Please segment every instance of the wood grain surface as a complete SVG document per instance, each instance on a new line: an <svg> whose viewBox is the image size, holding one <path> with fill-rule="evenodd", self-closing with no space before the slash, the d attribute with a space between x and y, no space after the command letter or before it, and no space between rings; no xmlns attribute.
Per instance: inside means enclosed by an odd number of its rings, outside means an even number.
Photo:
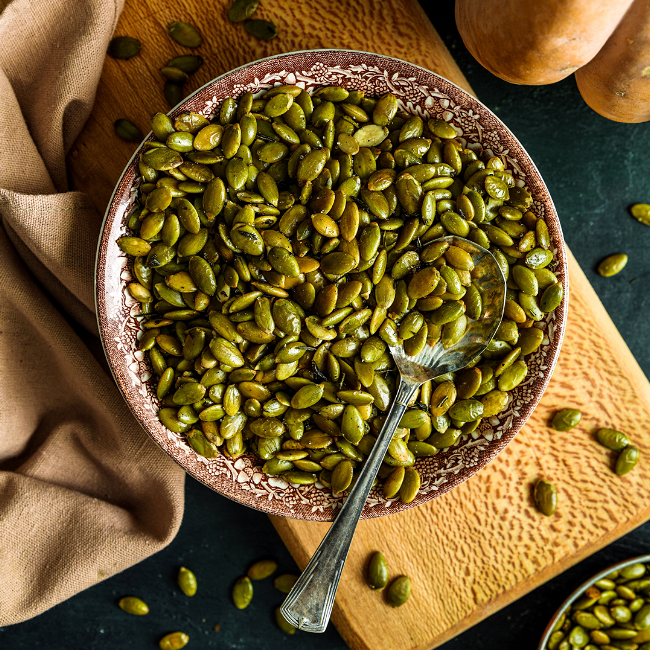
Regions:
<svg viewBox="0 0 650 650"><path fill-rule="evenodd" d="M600 426L613 426L627 431L644 454L650 452L650 386L575 261L570 258L571 302L564 347L551 384L529 424L491 465L447 495L405 513L361 523L339 588L333 620L348 644L356 650L412 650L433 648L650 518L650 471L645 463L624 479L612 474L610 453L595 443L592 432ZM259 41L226 19L228 2L128 0L115 35L134 35L144 43L141 53L129 61L106 60L92 115L68 157L72 187L89 193L99 211L103 214L116 182L136 146L117 140L111 124L121 116L133 120L146 134L151 113L166 108L159 67L176 54L195 52L206 62L185 87L189 93L216 76L252 60L282 52L327 47L362 49L399 57L435 71L470 91L468 84L415 0L338 0L328 3L264 1L258 15L276 22L281 36L270 42ZM386 554L393 577L406 572L414 581L413 596L407 605L394 611L362 582L363 569L371 552L380 549ZM271 518L299 565L304 567L329 525ZM542 475L559 486L560 504L556 516L546 519L533 509L530 485ZM200 26L205 42L196 52L178 46L166 35L165 26L173 20L186 20ZM569 433L553 432L547 425L555 409L570 405L584 410L583 422Z"/></svg>
<svg viewBox="0 0 650 650"><path fill-rule="evenodd" d="M68 166L72 188L89 192L97 211L104 213L116 183L136 146L120 140L114 135L113 122L124 117L138 125L144 134L150 131L149 120L153 112L170 110L163 93L164 79L158 70L171 58L180 54L197 54L204 58L204 64L183 88L189 94L217 76L255 60L284 52L324 48L338 48L370 51L403 59L432 70L471 92L466 80L416 0L335 0L329 3L315 3L308 0L264 0L254 17L273 21L278 26L279 36L271 41L262 41L247 33L242 25L229 22L227 15L231 0L176 0L173 4L155 0L126 0L126 5L114 35L131 35L142 42L142 52L127 61L106 58L92 114L68 156ZM166 26L174 20L183 20L199 26L204 43L197 49L182 48L167 35Z"/></svg>

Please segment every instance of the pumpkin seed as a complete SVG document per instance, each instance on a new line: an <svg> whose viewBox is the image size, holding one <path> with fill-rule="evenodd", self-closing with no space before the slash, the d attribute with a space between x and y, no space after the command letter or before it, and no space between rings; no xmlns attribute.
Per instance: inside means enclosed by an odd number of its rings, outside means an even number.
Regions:
<svg viewBox="0 0 650 650"><path fill-rule="evenodd" d="M583 413L576 409L562 409L554 415L552 423L553 428L558 431L569 431L579 424Z"/></svg>
<svg viewBox="0 0 650 650"><path fill-rule="evenodd" d="M189 641L189 635L179 631L177 632L169 633L160 639L159 644L159 648L162 650L178 650L186 646Z"/></svg>
<svg viewBox="0 0 650 650"><path fill-rule="evenodd" d="M143 138L141 130L134 124L128 120L122 118L115 121L114 124L114 128L117 135L123 140L131 142L141 142Z"/></svg>
<svg viewBox="0 0 650 650"><path fill-rule="evenodd" d="M202 42L201 36L197 29L193 25L179 21L168 24L168 30L170 35L176 42L185 47L191 48L195 48L200 46Z"/></svg>
<svg viewBox="0 0 650 650"><path fill-rule="evenodd" d="M367 582L372 589L379 590L383 589L388 584L388 568L386 558L381 552L377 552L372 555L369 564L367 574Z"/></svg>
<svg viewBox="0 0 650 650"><path fill-rule="evenodd" d="M258 19L254 19L250 20L247 20L244 24L245 31L262 40L270 40L274 38L278 35L278 30L276 25L269 21Z"/></svg>
<svg viewBox="0 0 650 650"><path fill-rule="evenodd" d="M636 465L639 459L640 453L639 449L632 445L628 445L620 452L615 464L615 471L617 475L622 476L630 472Z"/></svg>
<svg viewBox="0 0 650 650"><path fill-rule="evenodd" d="M146 603L137 597L131 596L120 598L118 605L125 612L136 615L144 615L150 612Z"/></svg>
<svg viewBox="0 0 650 650"><path fill-rule="evenodd" d="M279 628L284 632L288 634L295 634L296 628L289 623L284 617L281 612L280 606L275 609L275 616L276 622Z"/></svg>
<svg viewBox="0 0 650 650"><path fill-rule="evenodd" d="M608 257L601 261L598 267L599 274L604 277L610 277L622 271L626 265L628 260L628 256L624 254L616 254Z"/></svg>
<svg viewBox="0 0 650 650"><path fill-rule="evenodd" d="M235 0L230 9L228 15L229 20L233 22L242 22L250 18L259 6L259 0Z"/></svg>
<svg viewBox="0 0 650 650"><path fill-rule="evenodd" d="M120 36L112 39L109 44L108 49L108 53L111 57L119 59L128 59L136 55L141 50L141 44L139 40L129 36Z"/></svg>
<svg viewBox="0 0 650 650"><path fill-rule="evenodd" d="M268 559L266 560L260 560L254 563L249 569L247 573L248 577L252 580L262 580L272 575L277 569L278 565L276 561Z"/></svg>
<svg viewBox="0 0 650 650"><path fill-rule="evenodd" d="M290 592L292 587L298 579L298 576L291 574L283 574L274 579L274 587L281 592L286 594Z"/></svg>
<svg viewBox="0 0 650 650"><path fill-rule="evenodd" d="M650 205L646 204L634 204L630 209L632 216L642 223L650 226Z"/></svg>
<svg viewBox="0 0 650 650"><path fill-rule="evenodd" d="M557 488L551 483L544 479L540 479L535 486L534 495L535 500L538 510L543 514L547 516L552 516L557 508Z"/></svg>
<svg viewBox="0 0 650 650"><path fill-rule="evenodd" d="M602 428L597 431L596 437L599 443L610 450L617 451L621 451L631 443L627 435L617 430L606 428Z"/></svg>
<svg viewBox="0 0 650 650"><path fill-rule="evenodd" d="M238 609L244 609L249 605L253 595L253 588L251 580L247 575L238 579L235 584L232 591L232 596L233 602Z"/></svg>
<svg viewBox="0 0 650 650"><path fill-rule="evenodd" d="M196 577L192 571L184 567L181 567L177 578L178 585L185 595L190 596L195 596L197 589L197 582Z"/></svg>
<svg viewBox="0 0 650 650"><path fill-rule="evenodd" d="M202 57L195 55L181 55L171 59L167 62L165 67L171 67L179 69L189 75L193 74L203 63Z"/></svg>
<svg viewBox="0 0 650 650"><path fill-rule="evenodd" d="M406 603L411 594L412 586L411 579L407 576L401 576L392 582L387 592L387 599L392 608L399 607Z"/></svg>

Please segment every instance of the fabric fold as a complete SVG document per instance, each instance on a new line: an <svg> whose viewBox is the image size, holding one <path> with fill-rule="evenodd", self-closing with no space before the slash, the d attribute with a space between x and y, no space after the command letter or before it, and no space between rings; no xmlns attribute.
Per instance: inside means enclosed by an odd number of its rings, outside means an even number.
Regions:
<svg viewBox="0 0 650 650"><path fill-rule="evenodd" d="M65 156L90 114L108 43L122 8L121 0L86 0L72 5L66 0L13 0L0 16L0 216L0 391L3 401L0 418L0 626L23 621L163 548L175 537L182 518L184 471L153 443L134 418L107 370L95 357L97 332L93 288L95 256L102 219L85 194L67 191Z"/></svg>

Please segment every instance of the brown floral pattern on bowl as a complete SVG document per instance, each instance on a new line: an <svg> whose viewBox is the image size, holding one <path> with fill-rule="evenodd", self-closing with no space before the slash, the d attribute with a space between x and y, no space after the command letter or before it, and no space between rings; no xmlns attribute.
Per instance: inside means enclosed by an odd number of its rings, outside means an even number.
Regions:
<svg viewBox="0 0 650 650"><path fill-rule="evenodd" d="M404 61L377 54L344 50L321 50L285 54L251 63L209 82L172 111L172 117L188 109L212 119L224 97L265 90L277 84L296 84L308 89L324 85L338 85L376 97L390 91L400 99L400 109L427 119L440 118L452 124L462 142L484 159L498 155L513 174L518 185L526 187L534 199L532 211L547 222L555 257L553 270L565 287L563 302L558 309L534 325L546 332L541 347L526 359L530 370L524 382L512 392L509 404L502 413L483 422L478 430L461 438L456 445L432 457L417 459L416 466L422 478L421 490L414 501L406 505L397 498L384 500L380 490L372 489L362 517L381 516L414 507L451 490L490 462L516 435L536 407L548 383L558 357L567 318L568 296L567 259L559 220L548 191L534 163L508 128L474 97L434 73ZM317 485L293 486L280 476L268 477L261 470L261 462L250 453L237 459L200 457L189 447L184 437L167 430L155 416L159 406L146 355L137 349L141 331L136 316L140 306L124 291L132 276L128 260L115 241L127 233L127 220L134 208L140 181L137 164L138 156L145 148L143 143L126 166L107 211L97 253L96 284L97 313L103 345L114 377L132 411L149 435L192 476L232 500L271 514L300 519L331 521L345 498Z"/></svg>

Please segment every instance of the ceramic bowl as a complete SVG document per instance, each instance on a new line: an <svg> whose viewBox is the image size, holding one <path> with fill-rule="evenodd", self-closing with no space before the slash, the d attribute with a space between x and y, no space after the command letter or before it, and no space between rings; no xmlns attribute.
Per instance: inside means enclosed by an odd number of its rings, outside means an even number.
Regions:
<svg viewBox="0 0 650 650"><path fill-rule="evenodd" d="M642 563L646 564L650 563L650 555L642 555L615 564L603 570L586 581L568 596L558 609L548 624L542 636L542 638L538 646L538 650L546 650L546 646L557 622L571 604L579 598L583 594L585 590L599 580L604 578L611 573L636 563Z"/></svg>
<svg viewBox="0 0 650 650"><path fill-rule="evenodd" d="M377 54L344 50L319 50L278 55L245 65L207 83L170 112L172 117L190 109L212 119L224 98L262 91L279 84L296 84L309 89L326 84L364 91L367 96L379 96L389 91L398 96L401 110L425 118L442 118L454 126L459 138L484 159L499 155L514 175L517 185L526 187L534 199L532 210L547 223L557 261L554 270L566 289L562 306L536 325L546 332L541 347L526 359L530 370L524 382L513 392L508 406L499 416L487 419L475 433L463 436L457 444L433 457L418 459L416 466L422 478L421 490L413 502L405 504L397 499L384 499L379 489L372 490L363 513L364 518L381 516L415 507L451 490L488 464L516 435L536 407L548 383L557 360L567 317L568 293L567 259L559 220L548 191L532 160L508 128L473 96L438 75L408 62ZM98 249L96 272L96 298L99 327L108 362L119 387L134 414L150 436L192 476L227 497L258 510L292 518L326 521L333 520L344 498L318 486L292 486L282 478L263 475L260 462L249 454L234 460L223 457L207 459L196 454L183 437L166 429L156 418L158 406L151 370L145 355L136 348L141 333L136 316L139 307L124 289L132 277L129 262L115 241L127 233L126 222L135 205L141 179L138 172L138 156L154 136L150 133L131 159L117 185L106 214Z"/></svg>

